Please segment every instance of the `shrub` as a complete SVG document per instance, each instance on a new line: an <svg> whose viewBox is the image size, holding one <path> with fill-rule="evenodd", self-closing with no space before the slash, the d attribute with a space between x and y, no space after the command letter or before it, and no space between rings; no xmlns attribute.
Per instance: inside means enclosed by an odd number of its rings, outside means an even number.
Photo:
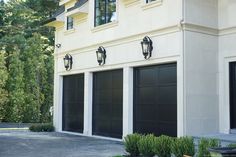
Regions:
<svg viewBox="0 0 236 157"><path fill-rule="evenodd" d="M236 143L232 143L227 146L229 147L236 148Z"/></svg>
<svg viewBox="0 0 236 157"><path fill-rule="evenodd" d="M153 157L155 154L154 150L156 138L153 134L149 134L145 136L142 136L138 143L138 149L141 154L146 157Z"/></svg>
<svg viewBox="0 0 236 157"><path fill-rule="evenodd" d="M127 135L124 139L124 144L126 152L129 153L130 156L134 157L139 155L140 154L138 148L138 143L142 136L140 134L134 133L136 134Z"/></svg>
<svg viewBox="0 0 236 157"><path fill-rule="evenodd" d="M155 146L154 150L156 155L158 155L158 157L171 157L171 145L173 141L173 138L168 136L163 135L161 136L156 138L155 142Z"/></svg>
<svg viewBox="0 0 236 157"><path fill-rule="evenodd" d="M177 157L183 157L183 155L194 156L195 152L194 141L192 137L181 137L179 138L175 138L172 143L172 147L171 149L173 154Z"/></svg>
<svg viewBox="0 0 236 157"><path fill-rule="evenodd" d="M54 126L53 125L48 123L43 123L45 124L34 124L29 127L29 130L33 132L53 132L54 130Z"/></svg>
<svg viewBox="0 0 236 157"><path fill-rule="evenodd" d="M214 147L219 147L219 141L216 139L211 139L201 138L200 141L198 148L198 157L210 157L210 151L209 153L208 149Z"/></svg>

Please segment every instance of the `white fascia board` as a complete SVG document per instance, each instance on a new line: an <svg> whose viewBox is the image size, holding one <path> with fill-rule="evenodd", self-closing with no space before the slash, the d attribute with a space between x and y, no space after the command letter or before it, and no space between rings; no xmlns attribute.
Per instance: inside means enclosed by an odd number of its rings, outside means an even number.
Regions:
<svg viewBox="0 0 236 157"><path fill-rule="evenodd" d="M74 16L80 14L88 14L89 9L88 4L88 2L86 3L80 7L66 13L66 16Z"/></svg>

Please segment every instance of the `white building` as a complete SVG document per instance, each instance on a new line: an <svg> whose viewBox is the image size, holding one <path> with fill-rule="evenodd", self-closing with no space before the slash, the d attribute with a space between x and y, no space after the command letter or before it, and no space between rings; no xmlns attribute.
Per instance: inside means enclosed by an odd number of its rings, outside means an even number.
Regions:
<svg viewBox="0 0 236 157"><path fill-rule="evenodd" d="M236 0L77 0L60 0L62 8L46 25L56 27L55 38L55 67L54 112L54 124L58 132L72 132L92 136L120 138L133 132L163 134L174 136L211 134L216 133L233 133L236 126ZM146 36L150 38L153 44L152 57L144 59L141 43ZM100 46L106 50L106 56L104 65L98 65L96 52ZM72 68L64 69L64 59L66 54L71 54L73 61Z"/></svg>

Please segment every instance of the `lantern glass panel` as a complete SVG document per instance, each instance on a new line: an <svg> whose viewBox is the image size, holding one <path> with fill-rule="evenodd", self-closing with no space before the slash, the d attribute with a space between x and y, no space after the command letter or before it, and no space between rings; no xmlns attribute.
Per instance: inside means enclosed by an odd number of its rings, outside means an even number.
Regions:
<svg viewBox="0 0 236 157"><path fill-rule="evenodd" d="M143 53L146 54L148 53L148 50L149 46L147 42L144 42L143 45Z"/></svg>
<svg viewBox="0 0 236 157"><path fill-rule="evenodd" d="M66 68L69 67L69 59L70 58L66 57L64 59L64 65Z"/></svg>
<svg viewBox="0 0 236 157"><path fill-rule="evenodd" d="M103 55L102 54L100 51L97 51L97 58L98 62L101 62L102 60Z"/></svg>

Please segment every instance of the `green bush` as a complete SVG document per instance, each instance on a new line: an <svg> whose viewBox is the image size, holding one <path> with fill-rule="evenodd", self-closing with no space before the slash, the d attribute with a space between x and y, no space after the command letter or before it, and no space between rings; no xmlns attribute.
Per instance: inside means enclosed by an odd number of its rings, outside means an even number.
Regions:
<svg viewBox="0 0 236 157"><path fill-rule="evenodd" d="M142 156L147 157L153 157L155 154L154 150L156 138L153 134L149 134L145 136L142 136L138 143L138 149Z"/></svg>
<svg viewBox="0 0 236 157"><path fill-rule="evenodd" d="M232 143L227 146L229 147L236 148L236 143Z"/></svg>
<svg viewBox="0 0 236 157"><path fill-rule="evenodd" d="M43 123L45 124L34 124L29 127L29 130L33 132L53 132L54 130L54 126L52 124L48 123Z"/></svg>
<svg viewBox="0 0 236 157"><path fill-rule="evenodd" d="M195 152L194 143L194 141L192 137L179 137L181 138L176 138L173 140L171 149L173 154L177 157L183 157L183 155L194 156Z"/></svg>
<svg viewBox="0 0 236 157"><path fill-rule="evenodd" d="M134 133L136 134L127 135L124 139L124 144L126 152L129 153L130 156L134 157L139 155L140 154L138 148L138 143L142 136L140 134Z"/></svg>
<svg viewBox="0 0 236 157"><path fill-rule="evenodd" d="M218 147L219 147L220 143L219 145L219 140L215 139L211 139L201 138L200 141L198 148L198 157L210 157L210 152L208 150L209 148Z"/></svg>
<svg viewBox="0 0 236 157"><path fill-rule="evenodd" d="M163 135L158 137L157 137L155 141L155 146L154 150L156 155L158 155L158 157L171 157L171 145L173 142L173 138L168 136Z"/></svg>

